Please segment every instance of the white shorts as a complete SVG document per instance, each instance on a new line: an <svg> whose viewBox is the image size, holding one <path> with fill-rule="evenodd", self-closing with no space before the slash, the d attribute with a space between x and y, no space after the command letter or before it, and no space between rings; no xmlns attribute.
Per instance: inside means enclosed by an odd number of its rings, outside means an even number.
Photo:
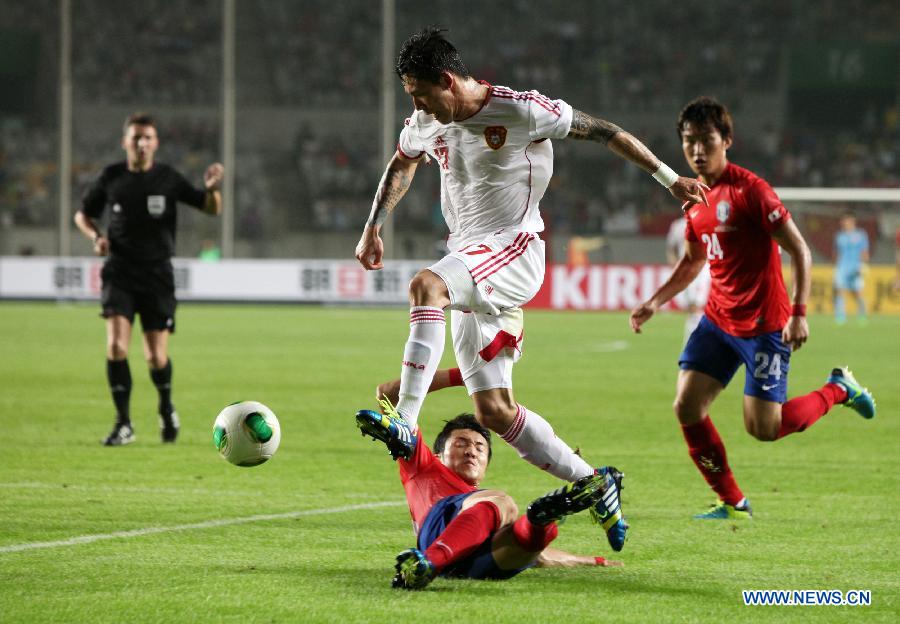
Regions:
<svg viewBox="0 0 900 624"><path fill-rule="evenodd" d="M516 231L502 231L450 254L428 268L443 279L450 293L451 327L455 356L469 394L493 388L511 388L512 365L521 356L523 337L523 313L521 306L531 300L540 288L544 275L544 244L536 234Z"/></svg>
<svg viewBox="0 0 900 624"><path fill-rule="evenodd" d="M705 308L711 284L711 278L708 263L705 263L702 269L695 279L689 284L687 288L676 296L676 301L685 309L692 306L701 311Z"/></svg>

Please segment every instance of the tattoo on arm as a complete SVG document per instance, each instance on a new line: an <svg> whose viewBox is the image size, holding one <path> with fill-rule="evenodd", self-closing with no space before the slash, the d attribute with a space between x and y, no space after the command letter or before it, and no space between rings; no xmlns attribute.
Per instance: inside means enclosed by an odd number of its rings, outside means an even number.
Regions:
<svg viewBox="0 0 900 624"><path fill-rule="evenodd" d="M389 166L385 172L380 183L374 199L371 213L367 222L367 226L379 225L383 224L387 217L407 191L412 181L412 174L410 170L404 169L399 169Z"/></svg>
<svg viewBox="0 0 900 624"><path fill-rule="evenodd" d="M595 141L607 144L617 133L622 132L621 128L615 124L601 119L596 118L577 110L574 110L572 123L568 136L569 138Z"/></svg>

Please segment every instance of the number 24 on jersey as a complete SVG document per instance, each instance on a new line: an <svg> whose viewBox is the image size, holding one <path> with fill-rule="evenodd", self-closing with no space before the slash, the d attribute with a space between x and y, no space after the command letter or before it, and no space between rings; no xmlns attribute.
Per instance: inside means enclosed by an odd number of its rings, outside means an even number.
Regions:
<svg viewBox="0 0 900 624"><path fill-rule="evenodd" d="M706 244L707 256L707 260L720 260L724 258L724 253L716 233L708 234L705 233L701 235L701 240Z"/></svg>

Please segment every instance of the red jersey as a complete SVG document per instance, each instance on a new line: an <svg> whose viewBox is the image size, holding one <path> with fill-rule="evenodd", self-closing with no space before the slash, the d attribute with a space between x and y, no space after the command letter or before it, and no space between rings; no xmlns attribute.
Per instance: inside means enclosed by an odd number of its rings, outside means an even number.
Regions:
<svg viewBox="0 0 900 624"><path fill-rule="evenodd" d="M477 491L478 487L469 483L444 465L422 440L421 427L416 436L416 449L410 460L398 460L400 477L404 487L416 534L435 503L448 496Z"/></svg>
<svg viewBox="0 0 900 624"><path fill-rule="evenodd" d="M686 213L686 240L693 242L702 242L706 248L711 277L711 285L705 315L722 330L734 336L750 337L783 329L790 315L791 308L783 277L779 247L771 235L790 219L789 213L771 187L764 179L739 166L729 163L719 179L707 194L709 205L695 204Z"/></svg>

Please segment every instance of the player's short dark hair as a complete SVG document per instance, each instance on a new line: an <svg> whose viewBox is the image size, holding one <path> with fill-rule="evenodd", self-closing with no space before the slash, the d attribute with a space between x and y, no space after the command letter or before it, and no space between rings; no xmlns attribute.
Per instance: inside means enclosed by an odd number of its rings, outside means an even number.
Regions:
<svg viewBox="0 0 900 624"><path fill-rule="evenodd" d="M123 125L123 133L127 134L128 128L132 125L144 125L156 128L156 122L153 116L144 112L136 112L129 115L126 119Z"/></svg>
<svg viewBox="0 0 900 624"><path fill-rule="evenodd" d="M440 82L441 72L447 71L463 77L469 77L469 70L462 60L455 46L442 35L447 30L434 26L429 26L409 38L402 44L395 68L398 75L402 80L406 76L436 84Z"/></svg>
<svg viewBox="0 0 900 624"><path fill-rule="evenodd" d="M437 436L433 445L433 452L439 455L443 452L446 442L450 435L454 430L462 430L466 429L474 431L480 434L486 440L488 449L488 463L492 456L491 438L489 430L480 424L473 414L467 413L461 413L451 420L445 421L445 425Z"/></svg>
<svg viewBox="0 0 900 624"><path fill-rule="evenodd" d="M724 141L733 137L733 123L731 115L727 107L711 97L705 96L700 96L687 104L681 112L678 119L677 128L679 139L681 138L685 123L692 123L699 127L711 124L719 131Z"/></svg>

